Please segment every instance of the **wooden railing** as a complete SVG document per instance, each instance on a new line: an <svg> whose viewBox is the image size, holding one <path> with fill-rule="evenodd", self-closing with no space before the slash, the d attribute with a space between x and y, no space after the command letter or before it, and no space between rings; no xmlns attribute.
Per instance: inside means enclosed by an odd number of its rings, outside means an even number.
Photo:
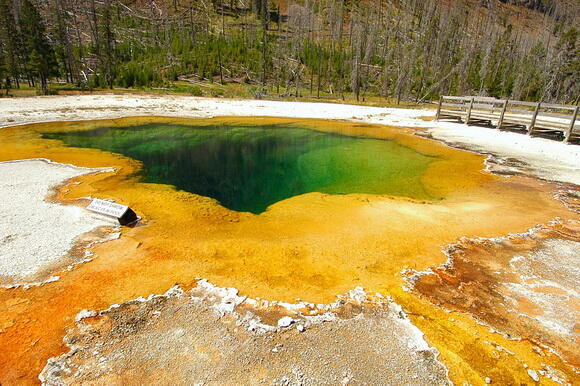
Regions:
<svg viewBox="0 0 580 386"><path fill-rule="evenodd" d="M552 134L562 138L564 142L569 143L575 140L580 140L580 119L578 106L561 105L538 102L539 103L510 100L505 100L487 97L464 97L442 96L439 101L436 119L449 119L458 120L468 124L494 126L499 129L506 128L520 129L529 135L540 134Z"/></svg>

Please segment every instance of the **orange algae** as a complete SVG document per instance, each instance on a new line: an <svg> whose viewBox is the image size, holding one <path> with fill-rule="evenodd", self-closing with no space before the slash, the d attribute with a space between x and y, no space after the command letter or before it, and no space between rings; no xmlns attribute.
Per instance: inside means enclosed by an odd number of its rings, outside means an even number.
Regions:
<svg viewBox="0 0 580 386"><path fill-rule="evenodd" d="M0 161L41 157L85 167L114 167L116 172L84 176L74 180L83 183L58 190L57 199L73 203L87 195L113 199L133 207L143 219L144 226L123 229L121 239L94 246L95 260L62 274L58 282L28 289L0 290L0 382L8 384L18 382L33 383L48 359L65 351L62 341L66 328L73 325L75 316L81 309L100 309L141 296L164 292L176 283L189 288L197 277L207 278L216 285L235 287L250 297L291 301L297 298L317 303L333 301L335 296L357 286L391 296L410 313L414 323L424 332L428 341L440 350L442 362L449 368L451 380L478 383L489 374L506 383L526 382L530 380L522 365L546 363L562 371L573 380L577 377L573 370L552 354L539 357L529 342L508 340L477 324L468 315L458 314L451 321L448 313L411 293L404 292L401 271L406 268L422 270L442 264L446 259L440 248L463 237L493 237L520 232L558 217L579 218L551 196L558 186L523 177L502 178L483 171L483 156L453 149L434 141L412 136L412 130L342 122L268 118L223 118L194 120L196 125L223 123L262 124L293 124L318 130L393 140L427 155L437 156L423 177L423 184L435 194L447 198L436 203L393 197L357 194L338 196L310 193L276 203L261 215L235 212L222 207L215 200L176 190L171 186L141 183L134 175L141 164L126 157L97 150L64 147L60 141L41 139L39 132L91 129L102 126L139 124L155 122L187 124L191 120L149 117L85 122L50 123L7 128L0 131ZM497 350L497 346L506 347L513 355Z"/></svg>

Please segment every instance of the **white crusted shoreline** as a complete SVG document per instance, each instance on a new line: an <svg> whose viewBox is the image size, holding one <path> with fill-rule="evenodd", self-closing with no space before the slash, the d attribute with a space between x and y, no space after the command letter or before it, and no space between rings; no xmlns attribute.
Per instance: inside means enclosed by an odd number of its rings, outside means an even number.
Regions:
<svg viewBox="0 0 580 386"><path fill-rule="evenodd" d="M134 116L158 116L204 118L219 116L259 116L328 119L344 120L424 129L436 139L479 152L488 153L504 158L513 158L526 164L525 172L544 179L580 185L580 145L570 145L547 139L530 137L520 134L448 122L425 121L420 117L434 117L435 110L385 108L340 104L206 98L171 95L111 95L56 96L4 99L0 99L0 127L50 121L107 119Z"/></svg>
<svg viewBox="0 0 580 386"><path fill-rule="evenodd" d="M115 224L102 217L98 217L76 206L65 206L45 201L46 197L53 188L74 177L103 170L85 168L57 163L44 159L29 159L16 161L0 162L0 275L5 278L3 285L8 286L18 285L21 280L65 255L70 250L78 236L103 226L114 226ZM55 276L48 281L54 281Z"/></svg>

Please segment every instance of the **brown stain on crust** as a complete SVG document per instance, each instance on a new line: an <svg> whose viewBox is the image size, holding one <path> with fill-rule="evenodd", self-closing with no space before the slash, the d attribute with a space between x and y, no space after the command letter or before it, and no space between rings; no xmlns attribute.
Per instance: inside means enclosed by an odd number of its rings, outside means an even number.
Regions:
<svg viewBox="0 0 580 386"><path fill-rule="evenodd" d="M153 293L162 293L177 283L187 288L194 284L194 277L205 277L218 286L237 287L242 294L269 299L292 301L297 298L316 303L326 303L356 286L390 295L409 312L430 343L439 349L452 379L479 383L490 370L507 383L530 382L521 361L532 364L539 361L527 342L514 342L480 328L470 317L463 316L450 323L448 313L403 290L404 280L399 273L406 268L422 270L442 264L446 258L440 249L462 237L494 237L527 230L558 217L579 218L552 197L558 186L523 177L502 178L483 171L483 156L450 148L437 142L412 136L412 130L343 122L269 118L223 118L194 120L196 125L221 123L270 124L295 124L319 130L394 140L422 153L439 157L424 174L423 183L433 193L447 198L436 203L394 197L356 194L341 196L310 193L276 203L261 215L234 212L220 206L215 200L176 190L170 186L142 183L133 175L140 167L139 162L119 155L92 149L67 148L60 141L40 139L39 132L87 129L103 126L138 124L155 122L192 123L185 119L147 117L100 121L51 123L7 128L0 130L0 161L43 157L54 161L88 167L114 167L116 172L83 176L71 181L83 183L58 190L57 199L70 203L88 195L112 199L135 208L147 226L122 229L122 238L93 247L95 259L63 274L58 282L29 289L0 290L0 325L7 325L0 337L0 380L1 384L33 383L48 359L64 352L62 340L66 329L73 325L75 316L81 309L100 309ZM540 359L558 368L574 379L574 371L552 354ZM502 354L499 361L487 341L519 353L517 357ZM13 298L25 299L18 308L8 307L6 302Z"/></svg>
<svg viewBox="0 0 580 386"><path fill-rule="evenodd" d="M578 321L573 322L574 327L567 333L548 328L536 319L538 317L547 319L557 323L578 310L579 303L577 298L568 295L567 289L574 289L574 276L569 270L571 265L566 262L576 263L578 259L570 258L570 250L559 251L549 244L557 245L563 241L580 242L580 222L572 220L561 223L545 226L529 235L514 236L500 241L484 240L464 240L448 249L450 262L441 267L433 269L431 273L418 276L413 287L421 296L438 305L455 311L459 311L474 315L477 319L510 336L529 340L556 349L571 364L577 368L580 366L580 356L574 331L578 329ZM567 309L558 304L556 316L550 314L551 309L541 302L542 295L555 295L570 298L565 302ZM512 284L523 285L530 290L533 295L526 297L510 288ZM533 272L518 267L517 259L530 260ZM558 297L547 297L553 301ZM571 253L578 253L578 247ZM553 285L564 286L559 288Z"/></svg>

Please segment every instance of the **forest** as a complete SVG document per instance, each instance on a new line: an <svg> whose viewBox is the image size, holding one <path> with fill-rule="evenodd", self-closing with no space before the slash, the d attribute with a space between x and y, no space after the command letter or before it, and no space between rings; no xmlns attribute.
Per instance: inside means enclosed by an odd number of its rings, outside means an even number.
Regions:
<svg viewBox="0 0 580 386"><path fill-rule="evenodd" d="M580 97L580 52L578 46L579 3L575 1L523 0L212 0L0 0L0 86L3 95L21 87L36 88L39 94L50 94L65 88L74 90L133 89L185 91L194 95L207 95L205 85L211 85L211 96L239 96L240 90L252 98L289 97L331 98L362 101L373 96L395 101L423 102L436 99L441 95L481 95L532 101L544 101L577 104Z"/></svg>

